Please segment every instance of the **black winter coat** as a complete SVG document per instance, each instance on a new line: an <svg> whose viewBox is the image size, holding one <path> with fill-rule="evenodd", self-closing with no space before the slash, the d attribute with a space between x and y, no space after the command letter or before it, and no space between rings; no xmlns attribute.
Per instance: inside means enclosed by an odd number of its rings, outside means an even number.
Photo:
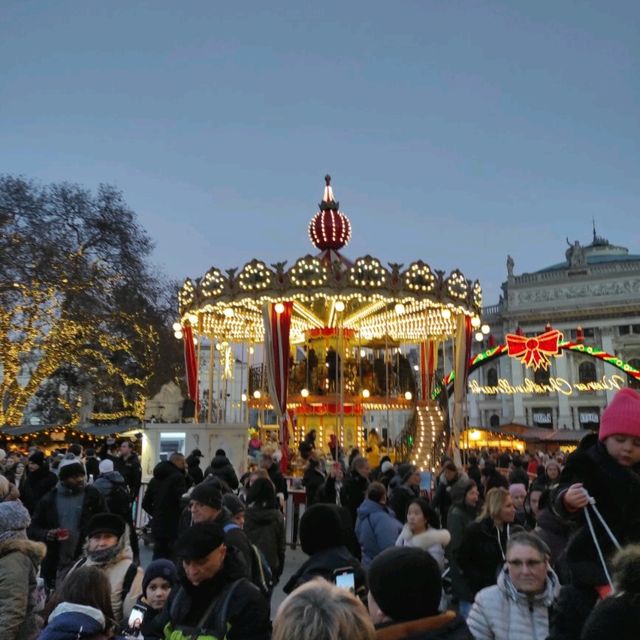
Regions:
<svg viewBox="0 0 640 640"><path fill-rule="evenodd" d="M469 589L470 594L474 596L477 592L486 587L496 584L498 574L503 566L508 538L514 533L524 530L521 526L514 525L506 525L499 535L492 519L488 517L480 521L471 523L464 532L463 539L457 554L458 564L462 572L462 577Z"/></svg>
<svg viewBox="0 0 640 640"><path fill-rule="evenodd" d="M418 489L405 484L403 484L392 490L389 501L389 505L400 522L406 523L408 508L411 501L421 496Z"/></svg>
<svg viewBox="0 0 640 640"><path fill-rule="evenodd" d="M354 527L357 517L357 510L364 500L367 488L369 484L369 480L355 471L352 471L344 481L340 493L341 505L346 508L350 515Z"/></svg>
<svg viewBox="0 0 640 640"><path fill-rule="evenodd" d="M283 514L277 508L264 508L256 506L250 506L245 512L244 530L249 540L261 550L270 566L274 578L278 579L282 573L284 567L285 551L285 527Z"/></svg>
<svg viewBox="0 0 640 640"><path fill-rule="evenodd" d="M119 457L114 464L116 470L120 472L129 488L129 490L132 501L137 499L141 484L142 470L140 461L138 456L136 453L132 453L127 459Z"/></svg>
<svg viewBox="0 0 640 640"><path fill-rule="evenodd" d="M268 474L275 487L276 494L280 493L284 496L285 502L288 497L288 493L287 484L286 480L279 470L278 465L274 462L268 469Z"/></svg>
<svg viewBox="0 0 640 640"><path fill-rule="evenodd" d="M640 635L640 596L627 594L620 595L608 598L597 604L585 623L582 634L582 640L609 640L613 638L617 640L636 640Z"/></svg>
<svg viewBox="0 0 640 640"><path fill-rule="evenodd" d="M152 518L151 526L152 534L155 538L173 540L177 538L179 521L182 508L181 499L187 488L185 474L173 464L167 461L161 461L154 469L153 474L142 503L142 507Z"/></svg>
<svg viewBox="0 0 640 640"><path fill-rule="evenodd" d="M238 488L239 484L237 475L230 461L226 456L220 455L214 457L210 466L204 475L212 475L218 478L227 484L234 491Z"/></svg>
<svg viewBox="0 0 640 640"><path fill-rule="evenodd" d="M437 615L411 621L386 623L376 626L376 630L387 640L473 640L473 637L464 619L453 611L446 611Z"/></svg>
<svg viewBox="0 0 640 640"><path fill-rule="evenodd" d="M58 540L47 540L47 531L59 528L59 518L56 505L57 495L60 487L56 486L43 497L36 506L28 532L29 539L45 542L47 549L47 554L42 563L41 570L44 579L49 584L55 581L58 567ZM78 543L74 555L75 560L80 557L86 536L87 527L90 519L97 514L106 512L107 508L102 495L92 485L84 488L84 495L79 523L79 534Z"/></svg>
<svg viewBox="0 0 640 640"><path fill-rule="evenodd" d="M43 496L47 494L57 483L58 480L56 475L50 471L48 463L44 462L36 471L32 472L29 471L24 475L19 487L21 500L32 516L36 506Z"/></svg>
<svg viewBox="0 0 640 640"><path fill-rule="evenodd" d="M640 475L636 472L621 466L608 454L604 445L599 442L585 449L579 449L570 455L562 472L555 502L555 506L560 514L579 521L582 526L571 538L566 549L566 562L572 584L578 587L592 587L606 584L607 580L599 560L595 546L582 512L573 514L567 513L562 500L565 490L573 483L582 482L586 490L596 500L596 506L621 545L640 542ZM609 557L615 548L596 516L592 514L592 520L605 557Z"/></svg>
<svg viewBox="0 0 640 640"><path fill-rule="evenodd" d="M306 500L307 508L317 502L317 495L318 491L325 481L325 477L321 472L314 468L307 468L304 473L302 483L306 491Z"/></svg>

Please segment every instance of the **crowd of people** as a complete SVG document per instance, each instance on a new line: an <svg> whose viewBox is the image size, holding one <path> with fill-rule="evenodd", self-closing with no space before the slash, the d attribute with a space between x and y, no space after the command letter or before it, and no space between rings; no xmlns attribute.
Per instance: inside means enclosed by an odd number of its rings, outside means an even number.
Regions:
<svg viewBox="0 0 640 640"><path fill-rule="evenodd" d="M240 478L223 449L218 451L205 469L198 449L186 457L176 451L156 465L140 506L149 515L154 559L142 567L133 516L141 487L142 469L132 442L107 443L99 452L72 444L65 453L49 456L34 447L25 455L0 451L0 628L6 640L108 640L112 638L145 638L149 640L403 638L418 640L595 640L610 636L623 640L640 637L640 393L624 388L602 414L600 429L568 456L486 450L469 453L464 468L444 458L432 491L421 486L422 475L415 466L383 457L375 467L355 449L347 460L336 441L325 457L310 431L298 449L305 466L306 508L297 525L301 548L308 558L279 584L286 596L272 620L271 598L285 571L285 507L288 489L274 450L254 451L256 463Z"/></svg>

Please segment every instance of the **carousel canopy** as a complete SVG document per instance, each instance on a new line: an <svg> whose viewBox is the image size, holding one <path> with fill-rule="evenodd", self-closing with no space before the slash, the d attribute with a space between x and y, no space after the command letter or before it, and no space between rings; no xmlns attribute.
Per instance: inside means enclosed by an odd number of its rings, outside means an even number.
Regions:
<svg viewBox="0 0 640 640"><path fill-rule="evenodd" d="M351 225L345 214L340 211L327 176L322 202L309 227L310 238L320 253L301 256L288 269L286 261L268 265L256 258L241 267L228 269L224 272L213 266L202 278L185 281L179 294L180 313L199 333L222 338L231 342L264 342L263 310L265 303L293 302L290 337L293 344L304 342L305 333L313 329L339 326L357 331L361 341L379 341L385 337L397 343L416 343L431 337L449 337L456 333L456 319L458 315L478 316L481 308L482 294L479 282L470 280L457 268L448 275L420 260L409 264L389 263L385 267L378 258L368 255L350 261L338 252L351 238Z"/></svg>

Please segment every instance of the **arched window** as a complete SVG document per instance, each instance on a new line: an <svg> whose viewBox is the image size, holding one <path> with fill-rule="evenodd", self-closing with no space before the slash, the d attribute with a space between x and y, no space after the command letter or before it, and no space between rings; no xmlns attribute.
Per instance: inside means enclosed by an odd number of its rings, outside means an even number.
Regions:
<svg viewBox="0 0 640 640"><path fill-rule="evenodd" d="M628 386L635 389L640 389L640 382L634 378L628 375ZM635 358L628 361L629 365L638 370L640 370L640 359Z"/></svg>
<svg viewBox="0 0 640 640"><path fill-rule="evenodd" d="M596 381L597 376L595 363L590 361L587 361L580 363L578 371L579 377L579 382L584 384Z"/></svg>
<svg viewBox="0 0 640 640"><path fill-rule="evenodd" d="M496 369L492 367L488 369L487 374L487 386L491 386L494 387L498 385L498 375Z"/></svg>
<svg viewBox="0 0 640 640"><path fill-rule="evenodd" d="M493 413L490 417L490 426L493 428L498 428L500 424L500 420L498 415L494 414Z"/></svg>

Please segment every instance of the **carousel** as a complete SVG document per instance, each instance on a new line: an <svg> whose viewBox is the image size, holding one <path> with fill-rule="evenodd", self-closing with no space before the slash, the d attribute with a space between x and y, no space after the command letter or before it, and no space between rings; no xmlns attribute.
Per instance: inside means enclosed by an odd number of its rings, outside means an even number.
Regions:
<svg viewBox="0 0 640 640"><path fill-rule="evenodd" d="M457 268L448 275L419 260L408 265L387 263L369 255L351 259L341 252L351 239L351 224L334 197L330 176L326 176L323 198L307 229L315 251L289 262L284 261L269 265L255 258L242 267L223 270L214 266L197 280L186 279L179 293L180 322L175 325L176 337L184 338L189 395L196 406L204 400L199 391L199 350L204 343L216 348L218 369L228 378L234 378L233 363L247 355L247 373L240 383L245 412L271 410L276 414L279 439L284 451L294 450L310 431L316 430L315 446L334 456L353 447L375 454L382 445L391 446L391 441L401 439L410 460L425 470L432 469L445 446L451 446L454 456L463 426L467 370L472 334L479 329L482 294L479 282L470 280ZM450 410L432 399L440 372L451 366L457 374ZM403 416L401 434L390 434L384 425L398 424L397 415ZM211 422L211 387L208 394L207 422ZM438 363L446 355L452 361Z"/></svg>

